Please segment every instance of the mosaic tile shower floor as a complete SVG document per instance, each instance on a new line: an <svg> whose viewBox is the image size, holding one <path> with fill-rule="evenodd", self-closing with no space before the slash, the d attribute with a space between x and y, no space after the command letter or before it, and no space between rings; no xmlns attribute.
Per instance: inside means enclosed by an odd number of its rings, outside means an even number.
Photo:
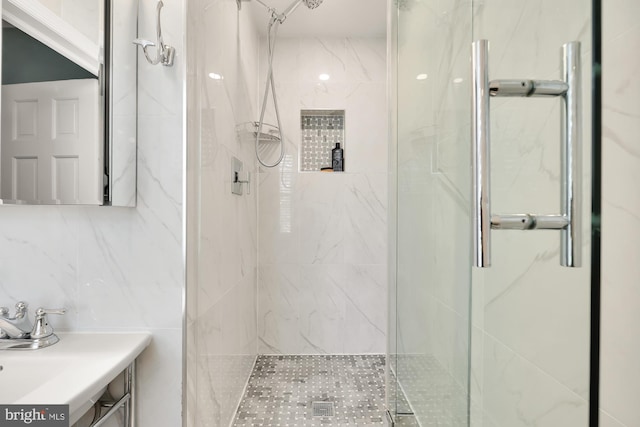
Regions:
<svg viewBox="0 0 640 427"><path fill-rule="evenodd" d="M433 355L424 354L420 355L400 355L392 363L392 376L396 369L399 373L401 388L397 389L395 398L391 395L390 400L391 406L396 398L398 412L414 413L414 416L401 417L395 424L400 426L445 427L466 427L468 422L467 417L467 398L466 389L460 386Z"/></svg>
<svg viewBox="0 0 640 427"><path fill-rule="evenodd" d="M332 355L328 356L259 356L249 381L245 394L236 414L233 426L272 427L276 426L289 427L324 426L358 426L363 427L384 425L385 383L385 363L383 355ZM327 401L334 403L335 415L330 417L313 416L312 402Z"/></svg>

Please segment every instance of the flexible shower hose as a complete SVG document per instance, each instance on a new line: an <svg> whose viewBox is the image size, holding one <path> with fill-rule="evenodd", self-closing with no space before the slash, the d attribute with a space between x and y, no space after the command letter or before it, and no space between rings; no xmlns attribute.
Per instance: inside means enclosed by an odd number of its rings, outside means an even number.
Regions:
<svg viewBox="0 0 640 427"><path fill-rule="evenodd" d="M268 168L272 168L278 165L284 157L285 152L284 147L284 140L278 105L273 73L273 58L274 54L278 28L280 24L279 18L275 15L269 20L267 32L268 34L268 46L269 68L266 81L264 94L258 127L256 134L255 149L257 159L261 165ZM280 135L280 155L277 161L270 165L261 159L258 148L264 122L264 118L269 90L270 86L272 93L276 116L278 128ZM272 30L273 32L273 42L272 39Z"/></svg>

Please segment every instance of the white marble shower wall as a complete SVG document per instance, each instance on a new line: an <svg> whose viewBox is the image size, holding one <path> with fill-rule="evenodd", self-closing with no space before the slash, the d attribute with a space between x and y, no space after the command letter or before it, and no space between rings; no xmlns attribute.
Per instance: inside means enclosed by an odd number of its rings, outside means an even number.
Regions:
<svg viewBox="0 0 640 427"><path fill-rule="evenodd" d="M640 25L637 19L640 14L640 3L634 0L603 1L603 43L602 52L603 74L603 145L602 266L602 302L600 427L630 427L640 425L640 407L637 403L637 385L640 381L640 343L637 330L640 323L640 236L640 194L637 184L640 180L640 147L637 142L640 131L640 82L637 77L640 70Z"/></svg>
<svg viewBox="0 0 640 427"><path fill-rule="evenodd" d="M590 1L584 0L531 2L491 0L475 7L473 39L489 39L489 79L522 78L561 79L561 45L573 40L582 41L584 142L583 169L583 267L574 269L561 267L559 263L560 236L558 232L528 232L492 231L492 267L474 272L472 284L473 301L472 358L472 397L482 412L472 419L474 426L587 426L589 402L590 250L590 128L591 22ZM493 213L557 213L560 209L560 99L523 99L513 98L491 100L491 176Z"/></svg>
<svg viewBox="0 0 640 427"><path fill-rule="evenodd" d="M189 55L187 90L188 146L187 330L186 426L226 426L230 423L255 360L257 344L256 324L257 272L257 185L256 162L252 143L237 131L245 123L255 120L257 100L259 39L246 6L239 11L235 0L195 0L188 3L187 40ZM242 196L231 194L231 157L239 158L244 164L244 172L251 172L251 182Z"/></svg>
<svg viewBox="0 0 640 427"><path fill-rule="evenodd" d="M382 38L281 38L277 41L274 70L286 149L284 161L274 169L263 168L259 176L258 255L258 353L269 354L384 353L386 348L387 262L387 190L386 39ZM303 109L345 109L344 173L299 172L298 159L301 134L299 112ZM266 43L263 39L260 51L260 85L261 97L267 69ZM268 109L266 122L275 123L273 109ZM322 73L330 74L330 81L320 81L317 77Z"/></svg>
<svg viewBox="0 0 640 427"><path fill-rule="evenodd" d="M154 336L151 344L138 363L138 417L140 427L181 425L182 349L182 297L184 282L182 227L183 221L183 87L185 64L183 36L184 1L165 2L163 24L164 40L177 48L176 64L171 68L149 65L139 56L139 111L138 124L137 207L131 208L68 206L0 206L0 303L5 306L24 299L32 307L67 307L67 314L50 320L54 328L67 331L134 330L150 330ZM140 2L140 33L151 38L155 33L155 4Z"/></svg>

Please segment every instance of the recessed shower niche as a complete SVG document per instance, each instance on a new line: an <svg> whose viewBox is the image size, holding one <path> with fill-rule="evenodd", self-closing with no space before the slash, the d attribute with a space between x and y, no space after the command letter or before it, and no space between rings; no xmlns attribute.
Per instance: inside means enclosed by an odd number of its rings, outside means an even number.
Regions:
<svg viewBox="0 0 640 427"><path fill-rule="evenodd" d="M342 153L344 153L345 131L345 110L301 110L301 139L300 162L300 171L344 171L344 162ZM340 157L340 168L334 168L333 163L333 151L337 148L343 150L338 154Z"/></svg>

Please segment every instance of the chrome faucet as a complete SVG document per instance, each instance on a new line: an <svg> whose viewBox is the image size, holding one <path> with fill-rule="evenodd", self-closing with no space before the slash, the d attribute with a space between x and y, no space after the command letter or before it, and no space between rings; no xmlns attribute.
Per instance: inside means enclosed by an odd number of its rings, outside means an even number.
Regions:
<svg viewBox="0 0 640 427"><path fill-rule="evenodd" d="M13 317L9 317L9 310L5 307L0 307L0 330L4 334L3 338L16 339L27 338L32 329L32 327L28 319L28 315L27 311L28 305L24 302L18 302L15 307L17 311Z"/></svg>
<svg viewBox="0 0 640 427"><path fill-rule="evenodd" d="M24 302L18 302L15 307L16 309L14 317L9 316L9 309L5 307L0 307L0 349L34 349L43 348L54 344L60 340L53 332L53 328L48 324L47 314L63 314L67 311L64 309L50 309L38 308L36 311L36 320L32 326L28 318L28 304Z"/></svg>

